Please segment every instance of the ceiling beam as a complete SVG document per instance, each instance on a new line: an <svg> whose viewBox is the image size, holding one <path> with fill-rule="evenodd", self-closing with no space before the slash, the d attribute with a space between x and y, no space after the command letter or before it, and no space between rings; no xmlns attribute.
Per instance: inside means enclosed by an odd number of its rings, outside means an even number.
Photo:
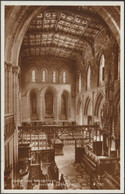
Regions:
<svg viewBox="0 0 125 194"><path fill-rule="evenodd" d="M51 44L50 45L42 46L33 45L31 46L23 46L21 49L22 54L24 50L23 49L31 48L29 49L33 48L35 49L38 48L40 49L41 52L42 47L44 49L49 48L54 49L58 49L56 48L64 50L65 52L70 51L71 53L74 52L81 55L82 51L80 51L76 49L72 49L58 46ZM79 51L79 52L78 53L78 51Z"/></svg>
<svg viewBox="0 0 125 194"><path fill-rule="evenodd" d="M82 41L86 41L89 45L91 43L89 42L92 41L94 41L94 38L85 36L83 34L80 38L80 36L75 34L75 35L72 34L68 32L63 32L65 31L58 30L57 32L56 30L56 34L59 34L61 36L70 36L72 38L77 38ZM46 30L45 29L41 31L42 30L38 30L34 29L36 30L28 30L28 34L35 34L36 33L40 34L49 33L47 34L54 33L55 34L55 30L48 30L50 29ZM90 41L87 41L89 40L90 40Z"/></svg>
<svg viewBox="0 0 125 194"><path fill-rule="evenodd" d="M82 6L69 6L71 7L67 6L52 6L50 7L49 7L45 10L48 11L59 11L66 12L73 15L77 15L82 17L86 17L85 16L89 18L94 18L100 22L102 23L103 21L101 17L95 12L97 11L93 11L93 12L89 10L87 10Z"/></svg>

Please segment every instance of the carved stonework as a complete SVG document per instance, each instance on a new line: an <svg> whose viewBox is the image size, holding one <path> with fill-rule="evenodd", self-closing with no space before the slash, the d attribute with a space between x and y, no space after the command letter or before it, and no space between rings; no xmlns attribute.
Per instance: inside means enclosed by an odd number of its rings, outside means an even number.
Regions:
<svg viewBox="0 0 125 194"><path fill-rule="evenodd" d="M5 66L8 72L11 72L12 70L12 64L10 63L5 63Z"/></svg>
<svg viewBox="0 0 125 194"><path fill-rule="evenodd" d="M18 66L14 66L12 67L13 73L18 74L20 73L20 67Z"/></svg>

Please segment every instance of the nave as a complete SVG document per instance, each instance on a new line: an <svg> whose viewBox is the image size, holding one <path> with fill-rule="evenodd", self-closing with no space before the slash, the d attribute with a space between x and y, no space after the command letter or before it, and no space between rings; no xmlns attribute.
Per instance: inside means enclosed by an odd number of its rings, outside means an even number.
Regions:
<svg viewBox="0 0 125 194"><path fill-rule="evenodd" d="M82 190L122 190L122 160L123 130L121 119L123 117L121 102L122 97L121 92L121 68L123 65L121 58L122 54L121 49L121 6L118 2L118 6L87 6L83 5L75 6L62 6L40 5L36 6L24 5L8 5L3 6L5 13L5 25L4 76L4 124L3 128L4 138L3 152L4 158L4 163L3 167L4 181L3 190L29 190Z"/></svg>

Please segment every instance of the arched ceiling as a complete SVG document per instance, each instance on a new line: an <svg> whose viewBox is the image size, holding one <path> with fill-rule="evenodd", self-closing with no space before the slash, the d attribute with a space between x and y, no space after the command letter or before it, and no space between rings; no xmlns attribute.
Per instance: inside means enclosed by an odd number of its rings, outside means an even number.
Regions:
<svg viewBox="0 0 125 194"><path fill-rule="evenodd" d="M21 50L21 57L38 56L45 56L43 55L51 56L49 55L61 57L63 58L74 59L78 56L82 56L82 52L89 46L93 47L94 40L98 35L103 28L107 27L105 23L92 7L84 6L85 7L77 6L73 7L51 6L45 10L40 12L31 21L22 43Z"/></svg>
<svg viewBox="0 0 125 194"><path fill-rule="evenodd" d="M31 57L31 50L34 49L34 55L49 55L62 56L64 59L64 56L70 59L74 57L80 62L82 58L82 53L88 45L92 48L94 43L95 39L103 28L109 29L116 39L120 46L120 6L66 6L62 7L46 6L17 6L9 6L5 5L5 48L4 57L5 61L13 64L14 65L18 65L19 55L25 58L29 55ZM56 19L50 18L46 18L46 12L51 13L56 12ZM78 25L79 19L80 19L86 22L85 24L81 22ZM74 18L70 21L68 19L70 15ZM83 42L83 46L79 46L80 42ZM66 16L66 18L62 17L63 12ZM42 19L39 18L40 14L42 14ZM32 34L35 36L33 41ZM44 52L40 52L43 48ZM54 49L56 53L52 53ZM32 29L31 25L35 27ZM28 45L26 42L28 39ZM33 24L34 20L36 22ZM31 33L31 38L29 37ZM47 19L48 25L46 22ZM78 20L76 19L78 16ZM41 24L38 22L42 22ZM40 37L39 39L36 37ZM63 54L67 54L67 56ZM64 38L65 36L65 42Z"/></svg>

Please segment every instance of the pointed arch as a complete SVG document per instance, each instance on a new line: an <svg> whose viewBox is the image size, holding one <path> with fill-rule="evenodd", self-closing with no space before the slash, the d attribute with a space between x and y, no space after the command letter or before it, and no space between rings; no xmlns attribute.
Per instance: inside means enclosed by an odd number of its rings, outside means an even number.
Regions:
<svg viewBox="0 0 125 194"><path fill-rule="evenodd" d="M89 115L90 114L90 110L89 110L91 105L90 102L90 100L91 102L90 97L87 97L85 102L84 111L84 115Z"/></svg>
<svg viewBox="0 0 125 194"><path fill-rule="evenodd" d="M38 119L38 107L37 109L38 99L36 89L32 89L30 92L30 116L31 120L34 120Z"/></svg>
<svg viewBox="0 0 125 194"><path fill-rule="evenodd" d="M55 119L56 119L57 115L57 91L55 87L53 86L46 86L41 90L40 94L41 102L41 107L39 107L43 110L41 110L42 114L42 118L45 119L50 119L48 118Z"/></svg>
<svg viewBox="0 0 125 194"><path fill-rule="evenodd" d="M88 96L85 101L84 112L84 122L89 125L90 124L92 124L92 103L91 98L92 97Z"/></svg>
<svg viewBox="0 0 125 194"><path fill-rule="evenodd" d="M60 113L61 111L60 115L60 119L63 120L68 120L69 116L69 96L68 91L64 90L61 95L61 109Z"/></svg>
<svg viewBox="0 0 125 194"><path fill-rule="evenodd" d="M77 113L79 116L81 108L81 104L82 104L80 99L79 98L77 105Z"/></svg>
<svg viewBox="0 0 125 194"><path fill-rule="evenodd" d="M91 87L91 70L90 63L87 70L87 89L88 91Z"/></svg>
<svg viewBox="0 0 125 194"><path fill-rule="evenodd" d="M103 53L102 53L100 58L99 67L99 85L100 85L104 82L105 76L105 71L104 73L105 65L105 57Z"/></svg>
<svg viewBox="0 0 125 194"><path fill-rule="evenodd" d="M101 112L102 106L104 102L104 94L103 96L102 92L99 92L97 96L96 103L95 102L94 116L100 117L101 116Z"/></svg>
<svg viewBox="0 0 125 194"><path fill-rule="evenodd" d="M52 116L53 114L53 94L51 90L47 90L45 94L45 112L48 116Z"/></svg>

